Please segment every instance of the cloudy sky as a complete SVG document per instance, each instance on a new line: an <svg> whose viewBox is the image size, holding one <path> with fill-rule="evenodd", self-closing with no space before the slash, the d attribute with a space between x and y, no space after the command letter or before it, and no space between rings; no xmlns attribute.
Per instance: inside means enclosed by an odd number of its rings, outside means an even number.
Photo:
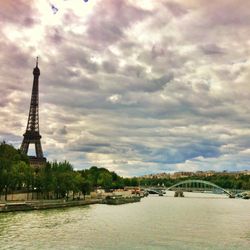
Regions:
<svg viewBox="0 0 250 250"><path fill-rule="evenodd" d="M90 0L86 3L82 0L0 0L0 139L19 147L26 127L33 77L32 73L36 56L39 56L40 80L40 129L43 149L48 160L68 160L78 169L87 168L93 165L107 168L124 176L130 176L161 172L211 170L250 170L250 28L250 1L239 0ZM51 5L58 9L53 11Z"/></svg>

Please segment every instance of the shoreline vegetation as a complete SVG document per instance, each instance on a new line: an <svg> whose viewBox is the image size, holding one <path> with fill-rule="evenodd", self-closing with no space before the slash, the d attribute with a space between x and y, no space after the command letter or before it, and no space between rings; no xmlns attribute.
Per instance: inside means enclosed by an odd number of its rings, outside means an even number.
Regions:
<svg viewBox="0 0 250 250"><path fill-rule="evenodd" d="M4 142L0 144L0 212L21 211L38 210L45 209L87 205L101 203L108 204L105 197L115 197L117 204L128 203L138 201L138 198L133 197L143 195L137 191L138 181L136 178L124 178L104 168L99 168L94 166L89 169L79 170L74 170L72 165L68 161L60 162L47 162L45 166L38 169L33 168L30 164L27 156L22 154L12 146ZM125 186L134 188L124 189Z"/></svg>
<svg viewBox="0 0 250 250"><path fill-rule="evenodd" d="M88 169L78 170L74 170L72 165L68 161L60 162L47 162L45 166L37 169L30 166L29 159L26 155L21 154L20 150L15 149L12 145L2 142L0 145L0 210L12 210L15 206L21 208L23 206L24 210L30 210L48 208L55 206L62 207L68 206L93 204L90 202L99 203L101 199L103 204L106 196L115 197L123 196L123 198L113 200L114 203L126 203L137 199L132 198L124 199L126 197L144 196L139 188L152 186L167 187L187 179L201 179L210 181L226 189L250 190L250 176L239 173L235 174L215 173L210 176L191 175L193 177L167 178L155 178L139 177L125 178L107 169L94 166Z"/></svg>
<svg viewBox="0 0 250 250"><path fill-rule="evenodd" d="M0 144L0 200L8 200L20 193L26 193L26 197L22 198L25 200L42 199L48 200L59 199L73 200L79 198L80 196L84 198L92 192L97 190L97 188L101 188L106 191L113 190L122 189L126 186L130 187L131 186L135 187L138 186L138 182L137 178L124 178L104 168L99 168L93 165L90 169L78 170L74 170L72 165L68 161L60 162L47 162L45 166L35 170L29 163L29 158L18 150L4 142Z"/></svg>

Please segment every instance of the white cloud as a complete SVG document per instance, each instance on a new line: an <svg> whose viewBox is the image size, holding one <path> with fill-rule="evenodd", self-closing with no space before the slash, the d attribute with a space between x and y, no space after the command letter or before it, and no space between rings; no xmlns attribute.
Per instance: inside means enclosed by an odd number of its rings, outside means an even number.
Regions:
<svg viewBox="0 0 250 250"><path fill-rule="evenodd" d="M68 159L78 169L96 165L106 167L127 176L163 171L212 169L217 170L232 170L249 169L250 106L249 69L249 25L250 19L245 1L214 1L200 4L200 1L164 0L154 1L109 0L84 3L76 0L57 2L59 10L57 14L53 14L47 1L20 0L14 5L0 0L4 12L0 19L0 47L2 52L0 58L1 67L0 72L0 138L11 142L16 146L20 145L26 122L30 99L34 58L40 55L40 125L43 147L49 160L59 160Z"/></svg>

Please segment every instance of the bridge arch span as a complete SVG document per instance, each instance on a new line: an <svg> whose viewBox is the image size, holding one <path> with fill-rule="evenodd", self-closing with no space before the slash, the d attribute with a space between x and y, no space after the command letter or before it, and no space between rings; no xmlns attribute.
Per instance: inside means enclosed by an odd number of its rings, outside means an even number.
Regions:
<svg viewBox="0 0 250 250"><path fill-rule="evenodd" d="M202 180L184 180L186 181L182 181L167 188L167 190L170 190L179 186L181 186L187 184L187 185L190 184L197 183L209 186L211 186L222 191L231 197L232 194L228 191L221 187L211 182Z"/></svg>

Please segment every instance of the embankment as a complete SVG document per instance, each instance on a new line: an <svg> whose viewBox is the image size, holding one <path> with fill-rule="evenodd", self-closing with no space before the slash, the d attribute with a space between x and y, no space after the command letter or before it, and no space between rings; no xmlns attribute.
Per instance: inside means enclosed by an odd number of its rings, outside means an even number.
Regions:
<svg viewBox="0 0 250 250"><path fill-rule="evenodd" d="M59 208L63 208L77 206L81 206L93 204L99 204L103 203L103 199L89 199L87 200L72 201L58 200L43 200L37 201L17 202L10 202L0 203L0 213L3 212L26 211L37 210L52 209Z"/></svg>

